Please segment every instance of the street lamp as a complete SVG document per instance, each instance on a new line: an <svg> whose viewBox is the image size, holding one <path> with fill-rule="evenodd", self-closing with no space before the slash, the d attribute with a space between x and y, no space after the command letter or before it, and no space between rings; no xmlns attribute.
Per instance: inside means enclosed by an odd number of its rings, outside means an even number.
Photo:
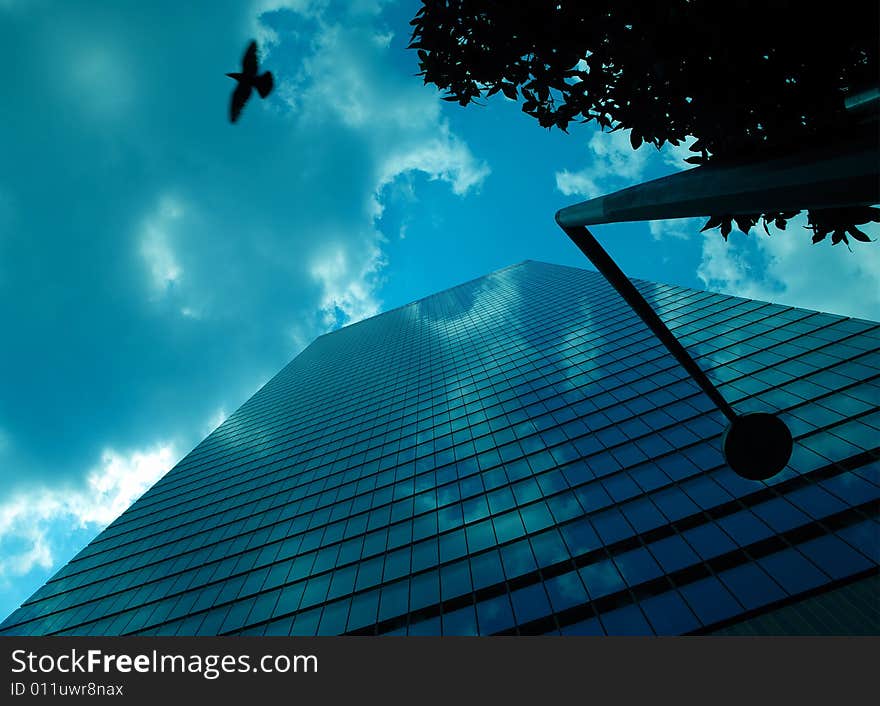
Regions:
<svg viewBox="0 0 880 706"><path fill-rule="evenodd" d="M816 209L874 205L880 201L880 161L878 157L876 131L872 130L854 139L764 161L730 166L705 165L635 186L562 209L556 213L556 221L573 242L623 298L727 418L728 426L722 438L722 451L728 464L738 475L751 480L766 480L783 470L789 461L793 447L792 435L786 424L775 414L763 412L738 414L592 234L587 226L616 222L706 216L717 214L731 215L799 211L806 207Z"/></svg>

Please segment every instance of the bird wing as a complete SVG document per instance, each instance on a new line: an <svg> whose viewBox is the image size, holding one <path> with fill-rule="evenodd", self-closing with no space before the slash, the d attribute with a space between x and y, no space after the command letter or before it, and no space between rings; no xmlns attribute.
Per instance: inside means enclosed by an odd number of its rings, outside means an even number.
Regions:
<svg viewBox="0 0 880 706"><path fill-rule="evenodd" d="M255 86L261 98L265 98L269 95L273 88L273 76L271 72L267 71L256 78Z"/></svg>
<svg viewBox="0 0 880 706"><path fill-rule="evenodd" d="M243 108L251 93L251 86L243 82L239 82L231 97L229 118L232 123L236 122Z"/></svg>
<svg viewBox="0 0 880 706"><path fill-rule="evenodd" d="M255 41L251 41L243 57L242 62L243 73L252 77L256 75L258 66L257 55L257 46Z"/></svg>

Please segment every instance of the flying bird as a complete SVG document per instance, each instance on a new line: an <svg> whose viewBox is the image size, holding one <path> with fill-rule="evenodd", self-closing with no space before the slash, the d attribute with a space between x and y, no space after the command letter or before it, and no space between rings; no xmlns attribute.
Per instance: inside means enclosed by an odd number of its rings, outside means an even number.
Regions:
<svg viewBox="0 0 880 706"><path fill-rule="evenodd" d="M256 89L261 98L266 98L273 89L273 77L271 72L267 71L258 76L257 46L255 41L251 41L242 59L242 73L227 73L226 75L236 80L238 83L231 97L229 118L233 124L237 121L244 106L251 95L253 89Z"/></svg>

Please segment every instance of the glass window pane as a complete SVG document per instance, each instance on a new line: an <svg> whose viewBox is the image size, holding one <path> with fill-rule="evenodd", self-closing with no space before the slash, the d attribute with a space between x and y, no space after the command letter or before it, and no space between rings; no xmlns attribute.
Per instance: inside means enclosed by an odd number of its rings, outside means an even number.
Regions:
<svg viewBox="0 0 880 706"><path fill-rule="evenodd" d="M584 603L588 601L588 596L583 584L577 572L572 571L561 575L550 578L545 581L545 586L554 611L559 612Z"/></svg>
<svg viewBox="0 0 880 706"><path fill-rule="evenodd" d="M589 593L590 597L594 600L600 597L614 593L625 588L625 584L616 567L610 559L604 559L583 567L579 571L581 578Z"/></svg>
<svg viewBox="0 0 880 706"><path fill-rule="evenodd" d="M508 593L501 596L477 603L476 608L480 635L487 635L509 629L514 626L515 622Z"/></svg>
<svg viewBox="0 0 880 706"><path fill-rule="evenodd" d="M668 591L661 594L644 599L639 604L657 635L681 635L700 627L699 621L681 597L676 591Z"/></svg>
<svg viewBox="0 0 880 706"><path fill-rule="evenodd" d="M747 610L753 609L785 597L785 593L779 585L775 582L756 564L751 562L719 573L720 580L729 588Z"/></svg>
<svg viewBox="0 0 880 706"><path fill-rule="evenodd" d="M653 631L645 619L638 605L632 604L610 611L601 613L599 617L608 635L634 636L641 635L653 635Z"/></svg>
<svg viewBox="0 0 880 706"><path fill-rule="evenodd" d="M550 614L552 610L543 584L535 584L511 592L511 600L518 625L522 624Z"/></svg>

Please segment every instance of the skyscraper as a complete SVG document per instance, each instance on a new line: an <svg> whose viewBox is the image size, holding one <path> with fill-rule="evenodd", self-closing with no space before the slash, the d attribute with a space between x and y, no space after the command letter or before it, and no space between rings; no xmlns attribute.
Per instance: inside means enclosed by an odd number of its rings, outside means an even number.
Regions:
<svg viewBox="0 0 880 706"><path fill-rule="evenodd" d="M637 282L639 288L739 412L778 410L796 436L790 467L766 483L743 480L725 465L719 447L725 419L599 274L528 261L319 337L8 618L0 631L9 634L522 634L837 633L878 632L880 326L874 323L667 285Z"/></svg>

